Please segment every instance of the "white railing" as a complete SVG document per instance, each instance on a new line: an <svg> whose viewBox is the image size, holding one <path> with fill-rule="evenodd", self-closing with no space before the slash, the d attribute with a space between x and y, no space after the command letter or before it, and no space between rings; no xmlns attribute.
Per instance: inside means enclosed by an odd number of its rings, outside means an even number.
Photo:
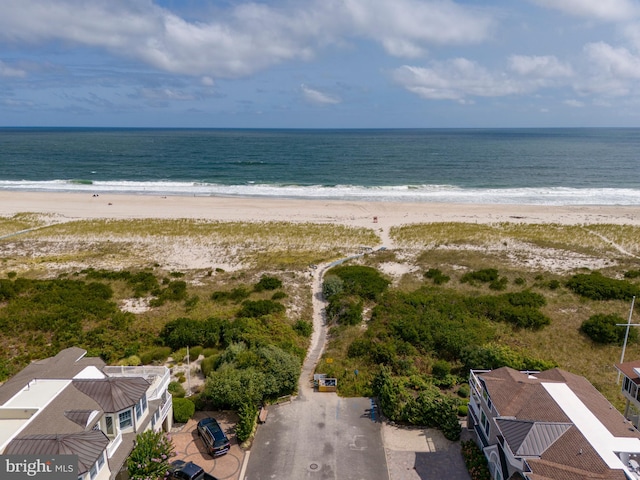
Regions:
<svg viewBox="0 0 640 480"><path fill-rule="evenodd" d="M115 452L122 442L122 433L118 431L118 435L108 444L107 448L107 452L108 458L111 458Z"/></svg>
<svg viewBox="0 0 640 480"><path fill-rule="evenodd" d="M162 406L161 405L160 417L158 421L161 423L166 419L169 411L172 405L172 395L168 392L166 392Z"/></svg>
<svg viewBox="0 0 640 480"><path fill-rule="evenodd" d="M152 400L159 399L166 390L170 381L170 372L168 368L163 366L105 366L102 372L111 377L142 377L153 382L147 394L147 399Z"/></svg>

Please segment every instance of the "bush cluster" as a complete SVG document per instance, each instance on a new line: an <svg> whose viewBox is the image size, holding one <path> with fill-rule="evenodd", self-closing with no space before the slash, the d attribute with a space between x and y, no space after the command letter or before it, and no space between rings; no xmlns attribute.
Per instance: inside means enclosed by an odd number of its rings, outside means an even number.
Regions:
<svg viewBox="0 0 640 480"><path fill-rule="evenodd" d="M573 276L566 284L568 288L578 295L594 300L628 300L635 296L640 296L640 288L636 285L626 280L619 280L606 277L598 272L593 272L589 274L578 274Z"/></svg>
<svg viewBox="0 0 640 480"><path fill-rule="evenodd" d="M450 281L450 277L442 273L439 269L435 268L431 268L426 272L424 273L424 277L432 280L435 285L441 285Z"/></svg>
<svg viewBox="0 0 640 480"><path fill-rule="evenodd" d="M239 442L243 442L249 439L253 432L257 420L258 410L256 406L249 403L243 403L238 410L239 419L236 428L236 434Z"/></svg>
<svg viewBox="0 0 640 480"><path fill-rule="evenodd" d="M236 313L236 317L240 318L244 317L253 318L257 318L269 315L284 313L286 309L283 304L270 300L245 300L242 304L241 309Z"/></svg>
<svg viewBox="0 0 640 480"><path fill-rule="evenodd" d="M627 328L618 325L627 323L624 319L616 315L597 314L592 316L581 324L580 331L589 337L593 342L601 344L622 344L626 335ZM629 328L628 342L636 342L638 339L638 334L636 328Z"/></svg>
<svg viewBox="0 0 640 480"><path fill-rule="evenodd" d="M467 469L472 480L491 480L491 476L489 471L487 459L482 451L473 440L461 441L461 452Z"/></svg>
<svg viewBox="0 0 640 480"><path fill-rule="evenodd" d="M149 365L153 363L164 363L171 354L171 347L155 347L139 354L141 361L142 365Z"/></svg>
<svg viewBox="0 0 640 480"><path fill-rule="evenodd" d="M334 267L327 272L328 277L325 283L332 277L338 277L342 282L342 291L339 293L344 293L348 295L357 296L365 300L374 300L387 289L390 282L382 276L380 272L374 268L365 266L359 266L340 266ZM329 299L332 295L325 295Z"/></svg>
<svg viewBox="0 0 640 480"><path fill-rule="evenodd" d="M441 393L438 388L427 385L415 395L403 385L402 380L392 376L389 368L383 366L373 382L373 390L379 401L383 413L392 421L437 428L441 430L446 438L455 442L460 438L461 430L457 413L457 401Z"/></svg>
<svg viewBox="0 0 640 480"><path fill-rule="evenodd" d="M279 278L263 275L260 279L254 286L254 292L260 292L266 290L276 290L282 287L282 282Z"/></svg>
<svg viewBox="0 0 640 480"><path fill-rule="evenodd" d="M487 283L494 282L498 280L499 276L497 269L488 268L490 269L483 269L475 271L468 272L463 275L460 280L461 283L467 283L474 284L478 282L483 283Z"/></svg>
<svg viewBox="0 0 640 480"><path fill-rule="evenodd" d="M186 423L194 415L195 411L195 404L189 399L185 398L173 397L173 409L174 421L177 423Z"/></svg>
<svg viewBox="0 0 640 480"><path fill-rule="evenodd" d="M144 480L160 478L165 478L168 472L170 459L173 455L174 448L172 442L164 432L160 431L147 430L136 437L133 449L127 460L127 468L130 480Z"/></svg>
<svg viewBox="0 0 640 480"><path fill-rule="evenodd" d="M266 400L293 393L296 389L301 367L301 361L297 356L287 352L273 345L267 345L251 349L242 343L231 345L219 356L215 370L209 373L203 394L211 403L214 408L229 408L237 410L245 404L258 405Z"/></svg>

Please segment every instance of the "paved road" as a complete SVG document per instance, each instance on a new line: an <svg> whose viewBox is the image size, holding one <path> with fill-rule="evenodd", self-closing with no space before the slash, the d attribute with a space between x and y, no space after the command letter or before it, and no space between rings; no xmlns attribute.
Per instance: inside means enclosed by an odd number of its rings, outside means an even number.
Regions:
<svg viewBox="0 0 640 480"><path fill-rule="evenodd" d="M334 394L313 392L312 397L302 396L288 404L271 407L267 421L257 432L251 451L245 480L287 479L298 480L308 479L337 480L388 480L385 454L382 441L380 424L370 420L371 402L365 398L341 398Z"/></svg>
<svg viewBox="0 0 640 480"><path fill-rule="evenodd" d="M324 304L321 293L322 278L327 265L314 270L312 284L314 315L314 330L309 351L304 363L300 379L298 396L290 403L270 407L267 422L259 427L251 450L244 480L288 479L295 480L313 479L332 480L389 480L380 424L371 420L371 401L367 398L341 398L333 393L321 393L313 390L312 381L313 370L323 351L326 337L326 328L324 314Z"/></svg>

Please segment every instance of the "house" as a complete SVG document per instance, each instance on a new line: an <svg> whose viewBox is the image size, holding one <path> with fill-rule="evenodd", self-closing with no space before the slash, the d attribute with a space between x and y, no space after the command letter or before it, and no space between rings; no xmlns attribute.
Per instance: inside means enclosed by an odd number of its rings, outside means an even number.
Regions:
<svg viewBox="0 0 640 480"><path fill-rule="evenodd" d="M622 394L626 401L624 416L632 422L636 428L640 427L640 366L640 360L622 363L614 365L623 377L622 386Z"/></svg>
<svg viewBox="0 0 640 480"><path fill-rule="evenodd" d="M169 431L172 423L172 398L167 390L170 375L166 367L109 367L99 358L86 356L86 350L74 347L61 351L56 356L34 362L0 386L0 454L63 454L78 455L78 480L108 480L116 478L132 449L136 435L148 429Z"/></svg>
<svg viewBox="0 0 640 480"><path fill-rule="evenodd" d="M541 372L519 372L506 366L492 371L472 370L470 374L470 394L468 425L488 461L492 478L499 480L514 479L542 480L552 479L571 480L596 479L611 480L640 479L640 433L585 378L556 368Z"/></svg>

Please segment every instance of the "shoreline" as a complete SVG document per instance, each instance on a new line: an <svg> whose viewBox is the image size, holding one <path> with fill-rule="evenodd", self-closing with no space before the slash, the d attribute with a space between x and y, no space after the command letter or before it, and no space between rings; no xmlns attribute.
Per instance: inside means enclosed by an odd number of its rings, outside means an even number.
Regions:
<svg viewBox="0 0 640 480"><path fill-rule="evenodd" d="M19 213L32 213L58 215L69 220L92 219L175 219L182 218L229 222L243 222L276 221L306 223L332 223L378 229L408 224L449 222L490 223L510 222L514 223L569 224L595 224L602 223L640 225L640 206L589 205L579 206L559 206L512 204L489 204L405 202L275 198L265 198L225 196L169 196L122 194L94 194L69 192L28 192L0 191L0 216L9 217Z"/></svg>

